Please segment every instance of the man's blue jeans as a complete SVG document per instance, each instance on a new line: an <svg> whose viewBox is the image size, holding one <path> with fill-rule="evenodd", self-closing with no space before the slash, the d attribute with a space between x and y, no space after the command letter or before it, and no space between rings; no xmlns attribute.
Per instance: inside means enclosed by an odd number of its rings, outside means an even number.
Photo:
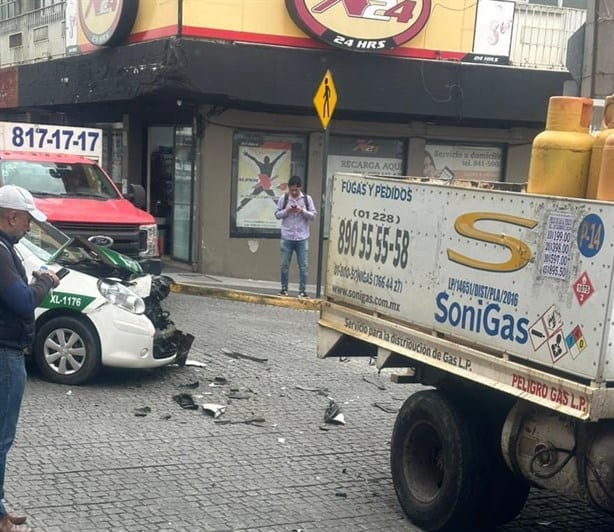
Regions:
<svg viewBox="0 0 614 532"><path fill-rule="evenodd" d="M4 484L7 454L14 440L26 381L26 374L24 356L20 351L0 347L0 518L7 513L2 501L4 497Z"/></svg>
<svg viewBox="0 0 614 532"><path fill-rule="evenodd" d="M296 241L282 239L280 242L281 260L281 290L288 290L288 278L291 258L293 250L296 254L299 271L299 292L305 292L306 288L308 273L308 239Z"/></svg>

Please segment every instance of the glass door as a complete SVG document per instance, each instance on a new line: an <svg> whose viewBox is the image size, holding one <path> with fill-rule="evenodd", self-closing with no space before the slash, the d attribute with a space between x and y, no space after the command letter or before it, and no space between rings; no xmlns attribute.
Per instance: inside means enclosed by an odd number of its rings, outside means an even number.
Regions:
<svg viewBox="0 0 614 532"><path fill-rule="evenodd" d="M194 143L191 127L175 127L175 138L174 187L172 233L172 259L190 262L192 258L192 230L193 208L194 160Z"/></svg>

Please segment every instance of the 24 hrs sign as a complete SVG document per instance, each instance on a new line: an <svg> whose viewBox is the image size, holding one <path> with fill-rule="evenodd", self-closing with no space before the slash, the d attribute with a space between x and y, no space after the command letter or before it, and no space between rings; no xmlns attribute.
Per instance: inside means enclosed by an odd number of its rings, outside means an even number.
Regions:
<svg viewBox="0 0 614 532"><path fill-rule="evenodd" d="M395 48L408 41L418 34L424 27L430 15L431 0L286 0L286 6L294 22L307 33L326 43L339 48L367 52Z"/></svg>

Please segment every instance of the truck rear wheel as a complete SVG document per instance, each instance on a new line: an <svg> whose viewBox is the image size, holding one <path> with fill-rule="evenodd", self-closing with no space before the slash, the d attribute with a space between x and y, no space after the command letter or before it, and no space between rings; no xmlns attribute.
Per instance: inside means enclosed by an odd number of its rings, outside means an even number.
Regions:
<svg viewBox="0 0 614 532"><path fill-rule="evenodd" d="M476 522L479 505L483 502L484 488L483 480L490 461L475 423L471 421L471 414L465 411L460 401L437 390L416 392L406 400L396 419L391 442L391 467L393 480L398 499L405 513L416 525L430 531L472 530Z"/></svg>
<svg viewBox="0 0 614 532"><path fill-rule="evenodd" d="M93 377L99 370L101 363L101 356L99 344L97 337L90 326L81 319L73 316L60 316L52 319L42 325L37 331L33 353L34 360L44 377L53 382L72 385L80 384Z"/></svg>

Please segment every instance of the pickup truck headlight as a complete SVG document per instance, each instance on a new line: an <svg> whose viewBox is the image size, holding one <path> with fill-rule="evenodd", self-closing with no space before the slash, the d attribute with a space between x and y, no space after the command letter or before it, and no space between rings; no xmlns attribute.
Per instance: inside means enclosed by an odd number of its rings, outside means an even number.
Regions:
<svg viewBox="0 0 614 532"><path fill-rule="evenodd" d="M156 224L148 224L139 226L139 230L142 234L144 238L145 249L139 252L139 257L158 257L158 230Z"/></svg>
<svg viewBox="0 0 614 532"><path fill-rule="evenodd" d="M102 296L106 298L111 303L123 309L135 314L143 314L145 311L145 304L142 298L136 294L131 290L119 282L111 279L100 279L98 282L98 288Z"/></svg>

